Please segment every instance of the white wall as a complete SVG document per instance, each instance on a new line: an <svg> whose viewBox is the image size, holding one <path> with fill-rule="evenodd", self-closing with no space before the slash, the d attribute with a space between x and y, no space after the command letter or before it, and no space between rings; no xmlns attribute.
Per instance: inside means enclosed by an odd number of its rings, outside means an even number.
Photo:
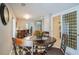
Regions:
<svg viewBox="0 0 79 59"><path fill-rule="evenodd" d="M10 18L9 22L5 27L2 23L1 18L0 16L0 52L1 56L2 54L6 55L4 54L9 54L12 48L12 18L13 16L12 9L7 5L9 9L10 13Z"/></svg>
<svg viewBox="0 0 79 59"><path fill-rule="evenodd" d="M77 17L77 54L79 54L79 6L76 8L78 8Z"/></svg>

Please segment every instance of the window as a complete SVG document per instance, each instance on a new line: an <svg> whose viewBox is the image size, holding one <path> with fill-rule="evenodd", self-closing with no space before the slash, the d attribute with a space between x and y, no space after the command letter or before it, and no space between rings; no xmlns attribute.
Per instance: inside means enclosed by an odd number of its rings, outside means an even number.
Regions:
<svg viewBox="0 0 79 59"><path fill-rule="evenodd" d="M66 34L67 32L68 38L68 46L75 49L77 48L77 11L73 11L75 12L71 12L67 14L63 15L62 20L63 18L63 29Z"/></svg>

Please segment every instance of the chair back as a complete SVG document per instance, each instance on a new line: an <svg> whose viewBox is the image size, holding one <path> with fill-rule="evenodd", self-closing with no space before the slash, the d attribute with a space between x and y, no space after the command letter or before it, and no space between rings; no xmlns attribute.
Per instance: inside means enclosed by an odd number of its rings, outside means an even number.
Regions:
<svg viewBox="0 0 79 59"><path fill-rule="evenodd" d="M64 52L65 53L66 48L68 39L68 35L64 33L62 36L61 48Z"/></svg>
<svg viewBox="0 0 79 59"><path fill-rule="evenodd" d="M23 45L28 47L32 47L33 45L33 40L32 42L31 37L26 37L24 40L24 44Z"/></svg>
<svg viewBox="0 0 79 59"><path fill-rule="evenodd" d="M45 31L43 33L43 37L49 37L49 32Z"/></svg>
<svg viewBox="0 0 79 59"><path fill-rule="evenodd" d="M48 42L46 45L46 50L47 50L51 48L52 48L52 47L56 41L56 38L51 37L53 38L49 37Z"/></svg>

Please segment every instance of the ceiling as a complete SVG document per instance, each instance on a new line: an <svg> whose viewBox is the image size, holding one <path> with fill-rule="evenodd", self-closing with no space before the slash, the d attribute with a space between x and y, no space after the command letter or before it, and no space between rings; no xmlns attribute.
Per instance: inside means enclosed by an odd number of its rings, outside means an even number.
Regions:
<svg viewBox="0 0 79 59"><path fill-rule="evenodd" d="M34 18L42 16L48 16L50 14L55 14L68 9L73 7L79 5L79 4L75 3L9 3L9 4L12 8L16 17L20 18L24 18L22 17L26 14L30 14L32 17L33 18Z"/></svg>

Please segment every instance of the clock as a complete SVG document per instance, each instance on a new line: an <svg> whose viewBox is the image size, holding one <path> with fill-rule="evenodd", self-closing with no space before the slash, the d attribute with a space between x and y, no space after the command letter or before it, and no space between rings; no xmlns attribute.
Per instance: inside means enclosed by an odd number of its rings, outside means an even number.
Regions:
<svg viewBox="0 0 79 59"><path fill-rule="evenodd" d="M0 8L0 12L1 20L3 24L3 25L7 25L9 21L9 11L7 6L3 3L1 3Z"/></svg>

